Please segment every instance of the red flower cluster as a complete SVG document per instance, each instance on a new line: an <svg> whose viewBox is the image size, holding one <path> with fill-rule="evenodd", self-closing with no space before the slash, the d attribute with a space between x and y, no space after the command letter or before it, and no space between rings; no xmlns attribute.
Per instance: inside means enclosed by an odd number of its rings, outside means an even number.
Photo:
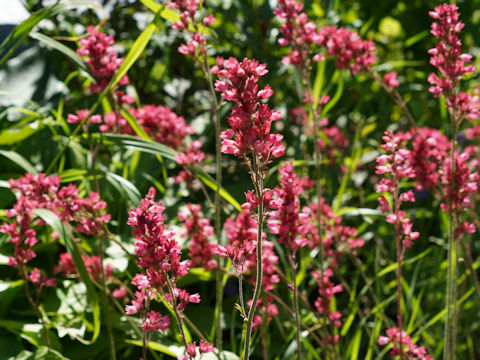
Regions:
<svg viewBox="0 0 480 360"><path fill-rule="evenodd" d="M325 47L329 56L335 56L337 60L337 64L338 68L349 68L352 74L363 71L371 66L376 60L374 53L376 49L373 42L362 40L356 32L341 27L331 26L326 26L317 30L314 21L308 21L307 13L302 12L303 4L294 0L279 0L279 7L274 10L275 15L286 20L280 27L283 37L278 40L281 46L291 46L290 54L282 59L283 63L298 66L305 66L308 62L314 44ZM313 56L313 61L319 61L323 60L323 54L319 53Z"/></svg>
<svg viewBox="0 0 480 360"><path fill-rule="evenodd" d="M203 3L203 0L171 0L167 5L167 9L178 9L180 12L180 21L175 22L172 26L174 29L183 30L190 33L190 40L186 43L181 45L178 49L179 52L185 55L190 55L194 57L204 54L206 51L206 38L200 33L200 24L203 23L203 26L210 26L216 21L215 17L211 14L203 18L198 10L200 5ZM193 32L189 30L193 28Z"/></svg>
<svg viewBox="0 0 480 360"><path fill-rule="evenodd" d="M182 147L186 135L195 133L193 129L190 125L186 124L184 118L178 115L170 109L161 105L147 105L139 109L130 108L130 111L137 120L140 126L151 136L157 141L170 147L173 149L178 149Z"/></svg>
<svg viewBox="0 0 480 360"><path fill-rule="evenodd" d="M338 28L335 26L326 26L318 30L319 39L317 43L325 47L326 47L328 56L335 56L337 61L337 67L341 69L348 68L352 74L355 74L363 71L371 67L376 60L374 53L377 50L372 40L364 40L355 32L342 27Z"/></svg>
<svg viewBox="0 0 480 360"><path fill-rule="evenodd" d="M234 218L227 218L224 224L226 235L228 242L225 247L221 245L217 245L216 251L218 255L227 258L231 261L234 268L240 275L246 272L245 263L247 259L255 252L257 236L257 223L251 216L250 211L242 211Z"/></svg>
<svg viewBox="0 0 480 360"><path fill-rule="evenodd" d="M472 54L461 54L461 41L457 35L462 31L464 24L459 19L458 7L454 4L443 4L436 7L434 11L429 12L430 17L436 20L432 25L431 33L440 40L435 47L429 50L429 54L432 55L430 63L440 71L440 77L433 73L428 78L428 82L433 85L428 89L436 98L442 93L447 100L447 105L455 120L460 121L464 119L474 119L478 114L478 99L469 94L460 92L456 93L457 88L460 80L465 74L474 72L474 65L465 65L472 60Z"/></svg>
<svg viewBox="0 0 480 360"><path fill-rule="evenodd" d="M397 73L395 72L390 72L385 74L384 74L383 78L385 82L390 88L394 88L399 86L399 83L397 77Z"/></svg>
<svg viewBox="0 0 480 360"><path fill-rule="evenodd" d="M100 234L110 219L110 215L104 211L106 203L100 199L98 194L92 192L88 198L79 197L77 188L73 183L65 187L60 187L60 180L59 176L33 175L29 173L16 180L10 178L9 183L12 190L19 190L19 195L12 209L7 210L7 216L16 220L11 223L5 223L0 226L0 232L10 235L10 242L15 245L14 256L9 258L9 266L19 266L23 273L25 264L36 256L33 247L38 241L34 227L45 225L43 221L35 219L34 210L39 209L48 209L57 215L63 223L72 223L78 232L88 235ZM38 283L39 275L39 270L34 268L34 274L28 278L35 283ZM54 280L43 277L45 284L53 284ZM59 236L55 232L53 236Z"/></svg>
<svg viewBox="0 0 480 360"><path fill-rule="evenodd" d="M161 203L157 203L153 200L156 193L155 188L150 188L149 192L138 207L129 211L129 218L127 223L133 228L132 232L136 240L135 254L138 260L138 266L145 268L146 274L137 274L131 282L140 290L136 292L136 298L131 305L127 305L126 309L127 315L135 314L142 310L143 324L144 331L153 331L159 329L163 331L168 327L169 321L149 308L149 303L157 294L161 296L175 308L180 311L189 303L200 303L200 297L197 293L192 295L175 287L178 278L187 274L190 267L190 260L181 261L181 249L175 239L173 232L169 231L164 222L165 218L163 214L164 208Z"/></svg>
<svg viewBox="0 0 480 360"><path fill-rule="evenodd" d="M470 208L471 204L470 197L478 192L478 186L479 176L477 172L472 170L469 166L469 159L474 149L468 148L462 153L457 151L454 155L455 167L454 183L451 187L452 177L452 165L450 157L446 158L440 171L441 177L441 181L444 191L444 201L441 205L443 211L450 211L449 199L451 199L453 212L459 225L455 230L455 237L457 238L466 232L473 233L476 231L475 225L465 221L459 224L458 220L465 209ZM476 159L474 163L476 164Z"/></svg>
<svg viewBox="0 0 480 360"><path fill-rule="evenodd" d="M89 36L79 41L80 47L77 51L78 55L86 57L85 62L89 65L92 76L96 79L96 83L90 85L90 90L93 92L101 92L106 88L108 84L115 75L118 69L123 62L123 58L119 58L114 47L114 41L113 37L99 31L93 25L86 28ZM125 74L119 82L119 85L126 85L130 82L126 74Z"/></svg>
<svg viewBox="0 0 480 360"><path fill-rule="evenodd" d="M308 17L306 13L302 12L303 4L294 0L279 0L279 8L274 9L274 14L278 17L287 20L280 27L283 37L277 40L280 46L291 46L290 54L282 58L282 63L287 64L292 64L296 66L303 66L310 56L312 45L318 42L318 34L316 30L316 24L312 21L308 21ZM323 59L323 54L316 54L313 59L319 61Z"/></svg>
<svg viewBox="0 0 480 360"><path fill-rule="evenodd" d="M424 347L415 345L405 331L400 332L397 327L392 327L386 331L386 336L379 336L378 342L380 345L393 344L393 347L390 353L392 357L403 355L403 359L410 360L432 360L433 358L429 356Z"/></svg>
<svg viewBox="0 0 480 360"><path fill-rule="evenodd" d="M216 247L217 244L209 243L209 239L213 234L213 228L210 224L210 220L206 218L202 218L200 205L187 204L188 212L184 213L180 212L178 214L179 221L184 222L187 231L185 235L190 239L189 251L189 256L191 259L191 265L195 266L202 265L207 271L218 268L217 261L213 258Z"/></svg>
<svg viewBox="0 0 480 360"><path fill-rule="evenodd" d="M364 240L357 237L357 230L353 227L342 225L342 217L335 215L329 205L325 203L325 199L323 197L320 202L320 208L321 214L320 219L322 228L324 232L322 239L322 244L325 258L329 260L330 267L335 268L343 254L347 252L353 252L364 245ZM320 245L320 237L318 233L318 203L314 202L308 206L304 206L300 215L301 226L299 230L301 233L306 234L308 241L308 247L313 248Z"/></svg>
<svg viewBox="0 0 480 360"><path fill-rule="evenodd" d="M395 204L392 208L385 197L383 195L378 198L380 205L380 210L387 214L386 221L396 226L396 230L401 232L403 239L403 245L408 248L412 247L412 242L419 237L419 233L412 231L412 224L410 219L406 217L405 211L399 210L403 202L415 202L415 197L412 189L402 193L399 192L399 185L402 178L415 178L415 174L411 162L411 155L410 151L404 148L402 144L404 140L403 136L394 134L391 130L387 130L383 137L384 143L381 148L388 153L377 157L376 174L388 174L391 176L382 178L375 189L379 193L390 192L394 199Z"/></svg>
<svg viewBox="0 0 480 360"><path fill-rule="evenodd" d="M414 171L414 178L417 184L416 187L418 190L427 189L432 189L438 186L439 182L439 169L445 158L451 145L449 141L445 135L441 134L438 130L425 127L411 130L403 136L407 140L412 139L411 161L411 165Z"/></svg>
<svg viewBox="0 0 480 360"><path fill-rule="evenodd" d="M343 292L342 284L335 285L330 279L333 275L333 271L329 268L327 268L323 271L323 275L319 270L314 271L313 275L317 282L319 295L314 304L318 312L335 327L337 328L341 327L341 313L338 311L331 311L330 304L336 293ZM335 344L340 340L338 335L329 334L327 341L331 344Z"/></svg>
<svg viewBox="0 0 480 360"><path fill-rule="evenodd" d="M287 162L279 171L281 175L280 187L273 190L274 198L270 203L271 208L276 209L269 212L269 218L267 223L271 233L279 235L277 241L285 245L291 252L296 253L299 248L307 245L307 238L299 232L300 226L300 221L299 217L300 209L300 202L299 197L304 190L302 179L296 177L296 174L293 169L293 163Z"/></svg>
<svg viewBox="0 0 480 360"><path fill-rule="evenodd" d="M195 359L197 355L197 349L196 342L191 342L193 343L188 344L186 351L188 353L178 357L178 360L184 360ZM203 340L200 340L198 348L198 352L199 352L201 358L203 354L211 352L213 352L215 349L213 345Z"/></svg>
<svg viewBox="0 0 480 360"><path fill-rule="evenodd" d="M78 270L75 265L72 257L70 253L67 252L60 254L59 265L54 266L54 273L61 273L67 277L71 275L78 275ZM88 272L94 279L98 279L102 272L101 267L101 260L99 256L89 256L82 253L82 259ZM104 267L104 274L106 278L111 278L113 277L111 264Z"/></svg>
<svg viewBox="0 0 480 360"><path fill-rule="evenodd" d="M222 98L235 103L228 120L231 129L222 132L222 152L226 154L232 154L246 159L250 156L259 157L263 164L267 164L271 158L281 157L285 151L285 147L282 143L283 136L279 134L271 134L271 122L281 118L280 112L272 110L261 101L272 97L273 91L268 84L263 90L258 90L258 79L268 72L265 65L246 58L241 62L234 58L230 58L227 60L217 59L218 75L223 80L215 80L215 90L221 93Z"/></svg>

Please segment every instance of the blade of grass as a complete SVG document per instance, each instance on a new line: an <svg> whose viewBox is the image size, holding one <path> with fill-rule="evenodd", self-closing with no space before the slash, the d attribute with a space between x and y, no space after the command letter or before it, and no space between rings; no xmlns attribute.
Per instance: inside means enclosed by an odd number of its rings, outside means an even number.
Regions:
<svg viewBox="0 0 480 360"><path fill-rule="evenodd" d="M63 241L66 248L70 254L79 273L81 278L87 289L87 294L93 313L93 333L90 341L85 341L86 344L91 344L95 342L99 335L101 326L100 309L98 298L92 281L83 261L80 251L74 241L70 232L67 228L61 221L57 215L50 211L45 209L36 209L35 213L47 223L51 228L55 230Z"/></svg>
<svg viewBox="0 0 480 360"><path fill-rule="evenodd" d="M30 162L21 155L14 151L0 150L0 155L8 159L26 171L33 174L37 174L37 172L34 167L30 163Z"/></svg>

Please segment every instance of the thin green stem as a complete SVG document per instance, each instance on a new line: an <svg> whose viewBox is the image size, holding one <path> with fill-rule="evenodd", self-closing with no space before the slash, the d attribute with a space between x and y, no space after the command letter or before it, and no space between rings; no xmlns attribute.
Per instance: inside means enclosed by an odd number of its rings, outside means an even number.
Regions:
<svg viewBox="0 0 480 360"><path fill-rule="evenodd" d="M243 360L249 360L251 335L253 319L255 312L258 300L260 296L262 289L263 266L262 263L262 237L264 216L263 193L263 171L259 167L257 156L254 153L253 160L254 162L252 172L252 177L255 186L256 194L259 200L257 219L258 230L257 233L256 256L256 279L254 293L251 306L248 313L245 329L243 356Z"/></svg>
<svg viewBox="0 0 480 360"><path fill-rule="evenodd" d="M28 277L27 272L23 263L21 263L21 274L23 278L24 287L26 296L29 302L34 309L42 325L42 328L45 340L46 343L48 348L51 349L51 345L50 340L48 336L48 331L46 327L46 322L41 311L40 311L38 303L35 302L32 297L28 284Z"/></svg>
<svg viewBox="0 0 480 360"><path fill-rule="evenodd" d="M449 226L447 252L448 263L447 272L446 301L446 315L444 335L444 360L455 360L456 326L456 299L457 293L456 289L457 267L457 243L454 236L454 232L456 225L453 206L453 194L455 190L455 163L456 141L458 127L457 122L453 117L452 122L452 136L450 152L451 168L450 186L449 207L448 215L449 221Z"/></svg>
<svg viewBox="0 0 480 360"><path fill-rule="evenodd" d="M301 360L301 344L300 331L301 333L300 326L300 319L298 299L298 290L296 282L296 273L295 254L292 254L289 250L288 259L292 275L293 289L294 316L295 317L296 329L297 354L297 360Z"/></svg>
<svg viewBox="0 0 480 360"><path fill-rule="evenodd" d="M216 182L217 186L215 194L215 233L218 244L221 244L221 200L220 191L222 184L222 164L221 141L220 135L221 129L219 107L213 83L212 76L208 63L207 52L207 47L205 43L204 48L204 53L202 66L208 85L213 104L213 120L215 127L216 170ZM218 267L216 273L216 306L215 310L216 318L216 346L221 356L223 348L222 327L222 319L221 319L223 304L223 297L222 274L220 269L223 264L223 257L217 256Z"/></svg>

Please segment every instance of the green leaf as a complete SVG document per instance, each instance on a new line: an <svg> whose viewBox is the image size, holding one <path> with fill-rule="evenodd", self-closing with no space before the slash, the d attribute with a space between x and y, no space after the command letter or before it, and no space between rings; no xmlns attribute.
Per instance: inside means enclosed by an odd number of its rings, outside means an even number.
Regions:
<svg viewBox="0 0 480 360"><path fill-rule="evenodd" d="M6 129L0 132L0 145L13 145L17 143L22 141L31 136L43 128L43 123L35 122L22 127Z"/></svg>
<svg viewBox="0 0 480 360"><path fill-rule="evenodd" d="M101 326L99 301L92 281L84 263L77 245L74 241L70 232L67 228L61 221L57 215L50 211L45 209L36 209L35 213L41 218L53 229L58 233L61 239L62 239L67 250L71 256L83 282L87 288L87 294L93 313L93 328L94 328L92 337L90 341L85 341L85 343L90 344L95 342L99 335Z"/></svg>
<svg viewBox="0 0 480 360"><path fill-rule="evenodd" d="M90 75L88 66L81 57L73 50L57 41L52 38L38 32L31 32L30 37L43 43L54 49L59 51L69 58L84 72L83 75L92 80L95 79Z"/></svg>
<svg viewBox="0 0 480 360"><path fill-rule="evenodd" d="M139 125L137 120L129 111L125 109L126 110L121 110L121 113L135 132L141 138L145 140L152 140L151 138L141 126L142 125Z"/></svg>
<svg viewBox="0 0 480 360"><path fill-rule="evenodd" d="M22 155L18 154L17 152L4 150L0 150L0 155L8 159L13 162L17 165L22 168L27 172L34 174L37 174L37 172L33 166L31 165L29 161L25 159Z"/></svg>
<svg viewBox="0 0 480 360"><path fill-rule="evenodd" d="M148 348L152 350L157 351L169 356L176 358L184 353L184 347L182 347L174 345L167 346L153 341L149 341L148 344ZM143 347L143 342L138 340L133 340L127 339L126 338L125 343L133 345L140 347Z"/></svg>
<svg viewBox="0 0 480 360"><path fill-rule="evenodd" d="M350 360L358 360L360 348L362 333L361 329L358 329L353 340L350 344L349 348L350 356Z"/></svg>
<svg viewBox="0 0 480 360"><path fill-rule="evenodd" d="M152 154L158 154L165 158L175 161L177 153L176 151L163 144L159 143L149 140L140 139L136 137L128 135L102 134L104 139L103 144L106 145L110 145L115 144L120 145L126 148ZM95 141L100 141L100 137L93 133L92 139Z"/></svg>
<svg viewBox="0 0 480 360"><path fill-rule="evenodd" d="M130 49L121 65L118 69L116 73L103 93L107 93L117 85L118 83L133 65L139 57L145 48L149 41L156 27L155 24L155 18L145 29L136 40Z"/></svg>
<svg viewBox="0 0 480 360"><path fill-rule="evenodd" d="M213 178L211 176L198 166L197 165L194 167L196 176L209 187L216 192L217 188L217 184ZM221 187L219 192L221 197L222 197L236 209L239 211L242 211L240 203L230 194L222 187Z"/></svg>
<svg viewBox="0 0 480 360"><path fill-rule="evenodd" d="M51 7L41 9L35 12L27 19L15 27L12 31L2 43L0 46L0 54L6 51L8 52L0 59L0 67L12 55L31 30L41 21L46 18L53 16L63 11L82 6L94 6L90 1L74 0L62 0L62 2L59 1Z"/></svg>
<svg viewBox="0 0 480 360"><path fill-rule="evenodd" d="M68 182L66 183L77 181L85 180L86 179L88 180L102 177L106 174L102 171L98 170L94 170L76 169L72 168L64 171L57 175L61 177L61 182Z"/></svg>
<svg viewBox="0 0 480 360"><path fill-rule="evenodd" d="M124 192L132 203L135 205L140 203L141 195L138 189L131 182L119 175L107 171L106 175L106 179L120 192Z"/></svg>
<svg viewBox="0 0 480 360"><path fill-rule="evenodd" d="M336 91L334 95L323 108L321 114L321 116L326 116L328 113L336 104L340 99L343 93L344 85L343 78L340 71L336 70L332 78L334 82L337 82L337 86Z"/></svg>

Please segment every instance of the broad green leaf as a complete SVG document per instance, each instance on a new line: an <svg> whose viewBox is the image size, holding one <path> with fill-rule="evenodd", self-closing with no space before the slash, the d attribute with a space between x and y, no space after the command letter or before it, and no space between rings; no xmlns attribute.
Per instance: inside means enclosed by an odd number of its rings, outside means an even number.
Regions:
<svg viewBox="0 0 480 360"><path fill-rule="evenodd" d="M34 123L22 127L6 129L0 132L0 145L13 145L26 139L34 134L43 128L42 122L34 122ZM35 123L39 126L34 126Z"/></svg>
<svg viewBox="0 0 480 360"><path fill-rule="evenodd" d="M94 343L100 333L101 324L100 313L100 308L98 298L92 281L84 263L77 245L74 241L70 232L67 228L61 221L57 215L50 211L45 209L36 209L35 213L41 218L53 229L57 232L63 241L66 248L72 257L73 260L83 282L87 288L87 293L93 313L93 328L94 328L91 340L85 342L89 344Z"/></svg>
<svg viewBox="0 0 480 360"><path fill-rule="evenodd" d="M122 146L126 148L152 154L159 154L164 158L169 159L175 161L177 153L176 151L163 144L148 140L140 139L136 137L127 135L103 134L103 145L112 145L114 144ZM100 136L95 136L98 135L93 133L92 140L100 142ZM87 141L87 136L83 138Z"/></svg>
<svg viewBox="0 0 480 360"><path fill-rule="evenodd" d="M91 179L103 177L106 174L102 171L98 170L94 170L76 169L72 168L64 171L57 175L61 177L61 182L67 182L67 183L76 181L80 181L86 179Z"/></svg>
<svg viewBox="0 0 480 360"><path fill-rule="evenodd" d="M0 150L0 155L8 159L13 162L17 165L22 168L26 171L33 174L37 174L37 172L33 166L31 165L29 161L25 159L22 155L18 154L17 152L4 150Z"/></svg>
<svg viewBox="0 0 480 360"><path fill-rule="evenodd" d="M131 182L119 175L107 171L106 175L106 179L115 187L121 192L124 192L132 203L132 204L136 205L140 203L141 195L137 188Z"/></svg>
<svg viewBox="0 0 480 360"><path fill-rule="evenodd" d="M362 333L361 329L358 329L353 339L353 341L351 341L349 346L350 360L358 360L359 356L361 341L362 337Z"/></svg>
<svg viewBox="0 0 480 360"><path fill-rule="evenodd" d="M125 109L126 110L121 110L121 113L135 132L141 138L145 140L152 140L151 138L146 132L138 123L137 119L127 110Z"/></svg>
<svg viewBox="0 0 480 360"><path fill-rule="evenodd" d="M155 24L155 18L145 29L136 40L130 49L121 65L118 69L116 73L103 93L107 93L117 85L118 83L133 65L139 57L145 48L149 41L156 27Z"/></svg>
<svg viewBox="0 0 480 360"><path fill-rule="evenodd" d="M76 52L52 38L38 32L31 32L30 37L43 43L54 49L59 51L69 58L83 71L83 75L87 77L92 80L94 80L90 74L87 65L84 61Z"/></svg>
<svg viewBox="0 0 480 360"><path fill-rule="evenodd" d="M15 27L12 31L2 43L0 46L0 54L7 51L5 55L0 60L0 67L12 55L31 30L41 21L46 18L53 16L63 11L83 6L98 7L94 5L89 1L77 0L62 0L50 7L41 9L35 12L27 19Z"/></svg>

